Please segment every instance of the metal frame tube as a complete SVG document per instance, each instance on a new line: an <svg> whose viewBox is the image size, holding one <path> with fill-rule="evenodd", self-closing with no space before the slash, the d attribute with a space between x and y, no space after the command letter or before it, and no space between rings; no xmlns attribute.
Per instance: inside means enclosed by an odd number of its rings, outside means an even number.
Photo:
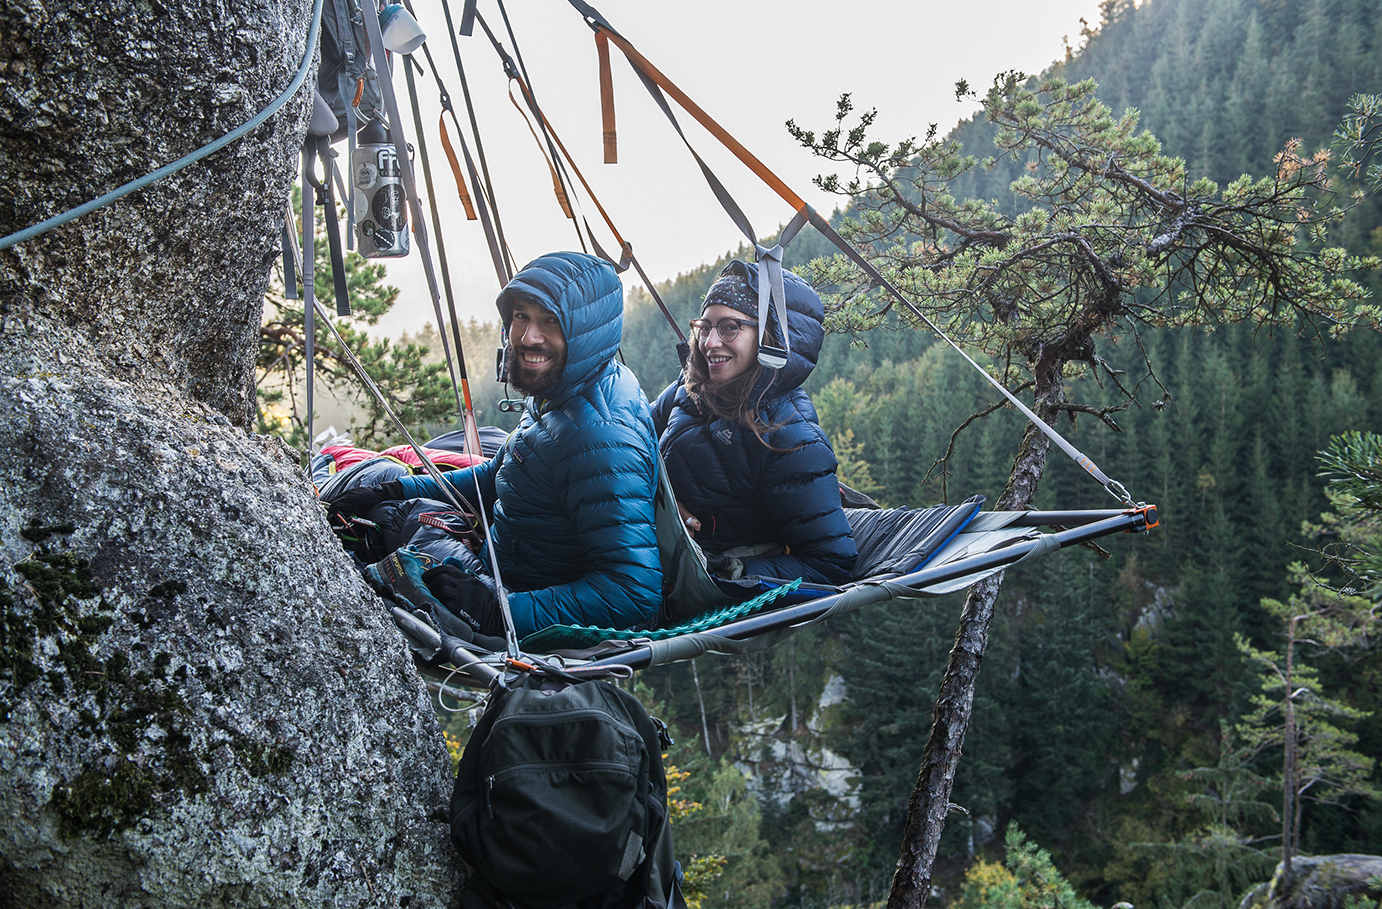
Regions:
<svg viewBox="0 0 1382 909"><path fill-rule="evenodd" d="M1143 512L1114 511L1111 517L1048 535L1041 540L1025 541L938 567L925 569L894 579L892 583L920 590L933 584L959 579L971 574L1012 565L1051 538L1062 549L1117 532L1140 532L1146 528L1147 518ZM803 624L820 617L833 608L847 593L841 593L745 618L705 633L737 641ZM595 661L590 666L626 665L636 670L648 667L651 661L651 648L645 646ZM893 598L886 589L878 587L874 597L861 596L853 590L852 609ZM1069 513L1043 513L1049 515L1065 515Z"/></svg>

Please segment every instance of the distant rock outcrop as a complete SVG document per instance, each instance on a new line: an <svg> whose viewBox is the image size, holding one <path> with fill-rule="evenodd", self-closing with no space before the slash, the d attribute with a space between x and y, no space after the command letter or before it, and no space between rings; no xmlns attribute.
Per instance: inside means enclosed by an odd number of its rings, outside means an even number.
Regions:
<svg viewBox="0 0 1382 909"><path fill-rule="evenodd" d="M1364 897L1363 907L1382 899L1382 856L1355 854L1340 854L1324 856L1297 856L1292 859L1293 883L1289 886L1284 885L1283 868L1279 865L1271 881L1258 886L1248 893L1240 903L1240 909L1344 909L1350 897Z"/></svg>

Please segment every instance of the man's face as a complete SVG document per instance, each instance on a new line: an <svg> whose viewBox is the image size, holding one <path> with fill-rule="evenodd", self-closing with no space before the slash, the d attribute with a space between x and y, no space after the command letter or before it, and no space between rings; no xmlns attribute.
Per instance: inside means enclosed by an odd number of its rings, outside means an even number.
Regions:
<svg viewBox="0 0 1382 909"><path fill-rule="evenodd" d="M509 333L510 359L510 381L516 389L526 395L536 396L552 390L560 381L566 363L567 343L557 315L530 300L519 298L514 301Z"/></svg>

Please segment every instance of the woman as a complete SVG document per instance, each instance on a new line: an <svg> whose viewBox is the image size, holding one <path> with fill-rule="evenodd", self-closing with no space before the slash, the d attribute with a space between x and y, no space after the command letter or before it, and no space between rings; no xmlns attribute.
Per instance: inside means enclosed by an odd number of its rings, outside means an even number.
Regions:
<svg viewBox="0 0 1382 909"><path fill-rule="evenodd" d="M705 297L700 318L692 322L691 348L680 380L667 388L653 405L654 426L682 517L709 560L712 572L723 577L757 576L837 585L850 580L857 553L841 504L834 452L817 422L816 411L800 386L814 367L823 338L823 307L817 292L793 273L783 272L791 353L784 368L773 370L758 363L759 339L778 347L782 330L773 306L767 326L758 325L758 266L734 260L723 270Z"/></svg>

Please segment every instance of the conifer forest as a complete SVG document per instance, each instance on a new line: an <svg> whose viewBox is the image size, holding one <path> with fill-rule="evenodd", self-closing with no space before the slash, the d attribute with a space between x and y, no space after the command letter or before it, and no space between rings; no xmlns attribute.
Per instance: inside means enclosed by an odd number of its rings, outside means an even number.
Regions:
<svg viewBox="0 0 1382 909"><path fill-rule="evenodd" d="M933 906L1079 905L1230 909L1274 872L1287 835L1301 856L1382 851L1382 657L1373 627L1336 646L1296 648L1297 677L1315 696L1299 719L1307 744L1295 785L1283 783L1281 717L1273 711L1293 606L1325 595L1313 588L1339 535L1339 458L1382 432L1382 338L1365 317L1353 331L1332 331L1331 314L1305 308L1271 318L1169 318L1095 336L1089 368L1066 369L1066 392L1085 409L1062 414L1058 428L1140 500L1159 505L1162 525L1149 534L1061 552L1007 571L997 602L934 876ZM701 908L874 905L886 898L942 675L955 637L962 594L935 600L896 602L835 618L756 655L705 658L639 673L639 691L677 733L669 761L686 774L679 797L700 804L675 824L679 855L714 860L695 882ZM1135 109L1137 133L1156 136L1160 154L1182 159L1186 189L1278 174L1283 150L1323 169L1318 185L1343 212L1318 240L1353 256L1338 271L1377 300L1382 281L1382 201L1364 166L1351 169L1336 135L1359 95L1382 93L1382 0L1104 0L1101 16L1040 79L1090 80L1115 121ZM840 462L841 480L891 507L1001 495L1026 423L956 354L900 313L867 319L879 296L850 297L832 246L808 229L789 249L787 264L828 283L832 333L807 387ZM1031 201L1009 189L1038 166L1023 152L995 152L1003 128L982 114L932 136L977 163L947 175L943 201L984 200L998 216L1018 216ZM651 399L677 377L672 337L649 294L628 280L623 356ZM1109 508L1115 503L1080 467L1053 451L1033 505L1041 509ZM684 325L725 260L752 255L742 249L659 286L665 303ZM869 231L870 198L841 184L836 224L881 251L883 236ZM797 138L820 155L820 173L848 178L842 136L832 152L820 136L831 124L799 124ZM979 342L973 354L1019 391L1023 373ZM497 385L480 390L481 422L513 425L492 403L504 393ZM1066 890L1031 894L1012 882L1043 870ZM841 125L847 131L869 100L855 97ZM1194 294L1200 286L1180 277L1174 293ZM417 424L445 430L419 410ZM495 328L471 323L476 339Z"/></svg>

